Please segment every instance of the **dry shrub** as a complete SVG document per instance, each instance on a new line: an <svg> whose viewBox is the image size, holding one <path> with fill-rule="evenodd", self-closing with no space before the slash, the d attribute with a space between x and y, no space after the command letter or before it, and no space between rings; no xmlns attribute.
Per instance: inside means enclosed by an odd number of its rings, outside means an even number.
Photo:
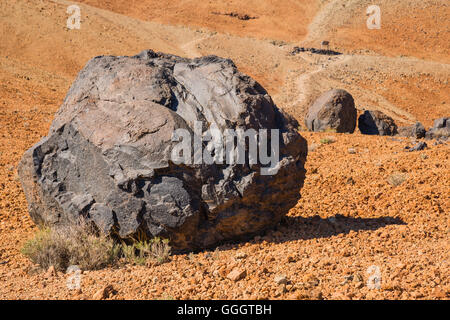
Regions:
<svg viewBox="0 0 450 320"><path fill-rule="evenodd" d="M336 138L331 136L327 137L326 137L320 140L320 143L323 144L330 144L336 142Z"/></svg>
<svg viewBox="0 0 450 320"><path fill-rule="evenodd" d="M46 269L53 265L57 270L64 271L71 265L76 265L84 270L100 269L117 261L121 246L117 246L111 238L103 234L99 233L87 222L80 220L79 223L73 225L55 228L42 227L37 233L34 238L26 242L22 249L22 253L35 263Z"/></svg>
<svg viewBox="0 0 450 320"><path fill-rule="evenodd" d="M136 241L129 245L125 244L126 243L122 244L122 253L126 261L130 263L141 265L145 264L150 265L154 263L161 264L169 261L171 250L168 239L162 239L157 237L150 240L144 240Z"/></svg>
<svg viewBox="0 0 450 320"><path fill-rule="evenodd" d="M77 224L61 227L50 228L48 227L42 227L31 240L27 241L22 249L22 253L35 263L40 265L43 269L47 269L51 266L60 271L65 271L69 266L74 265L78 266L81 270L92 270L99 269L118 262L120 258L124 258L125 262L142 265L147 265L160 264L169 261L171 250L168 239L155 238L151 240L142 240L134 239L130 245L115 242L112 238L99 232L89 223L84 220L80 220Z"/></svg>
<svg viewBox="0 0 450 320"><path fill-rule="evenodd" d="M161 264L166 262L169 261L171 251L171 247L169 245L169 240L167 239L163 239L156 237L158 238L154 238L151 242L151 245L150 258L155 260L158 264Z"/></svg>

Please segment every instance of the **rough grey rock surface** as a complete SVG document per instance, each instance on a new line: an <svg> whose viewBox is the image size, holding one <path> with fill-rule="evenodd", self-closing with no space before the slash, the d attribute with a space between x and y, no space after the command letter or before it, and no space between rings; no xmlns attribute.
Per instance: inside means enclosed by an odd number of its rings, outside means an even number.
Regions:
<svg viewBox="0 0 450 320"><path fill-rule="evenodd" d="M424 141L420 141L422 142L419 142L412 147L408 149L409 152L420 151L421 151L427 148L428 146Z"/></svg>
<svg viewBox="0 0 450 320"><path fill-rule="evenodd" d="M415 124L410 126L400 127L397 129L398 133L399 136L408 137L413 137L418 139L423 138L425 137L426 133L426 131L424 127L420 122L416 122Z"/></svg>
<svg viewBox="0 0 450 320"><path fill-rule="evenodd" d="M318 132L323 131L332 130L338 133L353 133L356 127L356 123L357 113L353 97L347 91L340 89L333 89L321 95L310 107L305 119L305 123L308 130Z"/></svg>
<svg viewBox="0 0 450 320"><path fill-rule="evenodd" d="M442 118L436 119L433 126L426 134L426 138L431 139L441 139L445 140L449 138L450 136L450 117L444 117Z"/></svg>
<svg viewBox="0 0 450 320"><path fill-rule="evenodd" d="M70 89L52 124L49 134L25 153L19 166L19 174L27 199L31 217L38 224L62 225L73 223L81 216L93 222L99 229L125 239L144 234L149 238L157 236L169 238L175 250L206 248L225 240L245 239L275 225L298 202L305 175L304 165L307 154L307 141L296 132L297 123L277 108L268 94L256 81L238 71L232 61L214 56L203 57L191 60L148 50L132 57L103 56L92 59L80 73ZM193 121L203 121L205 129L214 124L222 131L227 128L280 129L280 159L278 172L274 175L260 175L260 165L242 164L176 165L169 158L173 146L172 135L175 129L183 128L193 132Z"/></svg>
<svg viewBox="0 0 450 320"><path fill-rule="evenodd" d="M377 110L373 111L367 109L358 119L358 127L362 134L373 135L389 135L391 136L397 134L397 126L392 118L381 112Z"/></svg>

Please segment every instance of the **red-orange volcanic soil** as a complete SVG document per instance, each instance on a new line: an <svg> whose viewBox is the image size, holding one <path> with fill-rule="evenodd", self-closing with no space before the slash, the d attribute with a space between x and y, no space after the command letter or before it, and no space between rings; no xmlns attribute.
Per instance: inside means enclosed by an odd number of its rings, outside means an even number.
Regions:
<svg viewBox="0 0 450 320"><path fill-rule="evenodd" d="M365 9L371 2L366 0L236 1L164 1L87 0L78 2L41 0L35 1L1 1L0 93L0 299L91 299L96 291L111 284L116 292L110 299L446 299L450 297L449 267L450 177L450 143L436 145L430 140L425 151L406 153L404 147L415 143L408 138L366 136L359 134L303 133L310 147L307 164L307 176L301 199L278 227L246 243L225 244L212 251L172 256L170 262L154 267L136 266L128 264L96 271L82 271L81 290L69 290L66 285L67 274L47 275L20 253L21 246L38 230L27 213L27 204L17 176L17 166L23 153L47 133L53 117L76 75L90 58L103 54L132 55L146 48L189 57L211 54L232 58L239 68L259 81L269 92L278 106L302 122L308 106L322 91L338 87L348 90L354 96L358 110L377 109L391 115L400 126L420 121L428 128L437 117L450 116L450 56L450 8L447 1L379 1L382 12L381 30L367 30ZM338 56L319 56L308 53L290 54L294 46L319 47L322 40L329 40L331 48L343 54ZM67 6L75 3L81 7L82 19L80 31L66 29ZM373 290L367 282L378 268L381 278L381 288ZM239 282L226 278L234 268L247 273ZM392 175L401 175L405 181L396 187L387 182ZM277 285L275 276L286 276L287 285ZM326 137L335 142L330 144L320 143Z"/></svg>

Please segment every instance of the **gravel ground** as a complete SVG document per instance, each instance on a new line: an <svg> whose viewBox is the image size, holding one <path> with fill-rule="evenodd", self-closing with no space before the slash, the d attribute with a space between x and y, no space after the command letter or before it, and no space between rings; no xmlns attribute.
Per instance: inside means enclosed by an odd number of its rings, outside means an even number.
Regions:
<svg viewBox="0 0 450 320"><path fill-rule="evenodd" d="M404 147L413 143L410 139L343 134L303 133L311 149L307 164L308 173L301 199L279 226L245 243L229 243L210 251L172 256L171 261L162 265L150 267L127 265L95 271L82 271L80 290L70 290L67 286L68 275L59 273L53 274L40 271L18 252L24 242L36 229L27 214L25 201L13 168L8 168L3 155L0 165L1 222L0 263L0 297L16 299L90 299L99 297L98 291L111 284L115 291L109 295L109 299L448 299L450 295L448 242L450 202L449 144L433 145L421 152L405 152ZM393 175L402 183L396 186L390 184ZM20 154L10 149L1 151L12 156ZM321 144L324 138L335 142L329 144Z"/></svg>

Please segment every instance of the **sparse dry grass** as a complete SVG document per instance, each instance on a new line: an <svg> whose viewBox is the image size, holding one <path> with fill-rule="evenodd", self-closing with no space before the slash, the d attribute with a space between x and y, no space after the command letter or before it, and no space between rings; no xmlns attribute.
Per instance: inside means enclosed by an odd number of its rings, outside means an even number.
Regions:
<svg viewBox="0 0 450 320"><path fill-rule="evenodd" d="M119 255L120 249L111 238L101 233L97 233L91 225L81 220L78 224L56 228L42 227L32 239L26 242L22 249L22 253L35 263L46 269L53 265L57 270L64 271L71 265L78 265L82 270L100 269L117 261Z"/></svg>
<svg viewBox="0 0 450 320"><path fill-rule="evenodd" d="M170 254L171 252L171 248L167 239L162 239L157 237L151 240L144 240L136 241L129 245L125 244L126 243L122 244L122 252L126 262L141 265L150 265L154 263L159 264L169 261Z"/></svg>
<svg viewBox="0 0 450 320"><path fill-rule="evenodd" d="M323 144L331 144L335 142L336 142L336 138L331 136L327 137L326 137L320 140L320 143Z"/></svg>
<svg viewBox="0 0 450 320"><path fill-rule="evenodd" d="M115 242L112 238L96 231L92 225L82 220L77 224L56 228L42 227L33 238L26 242L22 249L22 253L35 263L40 265L44 269L48 269L51 265L57 270L65 272L68 267L72 265L76 265L83 270L95 270L117 263L122 257L126 263L142 265L160 264L169 261L171 250L168 239L155 238L147 241L135 241L130 245Z"/></svg>

